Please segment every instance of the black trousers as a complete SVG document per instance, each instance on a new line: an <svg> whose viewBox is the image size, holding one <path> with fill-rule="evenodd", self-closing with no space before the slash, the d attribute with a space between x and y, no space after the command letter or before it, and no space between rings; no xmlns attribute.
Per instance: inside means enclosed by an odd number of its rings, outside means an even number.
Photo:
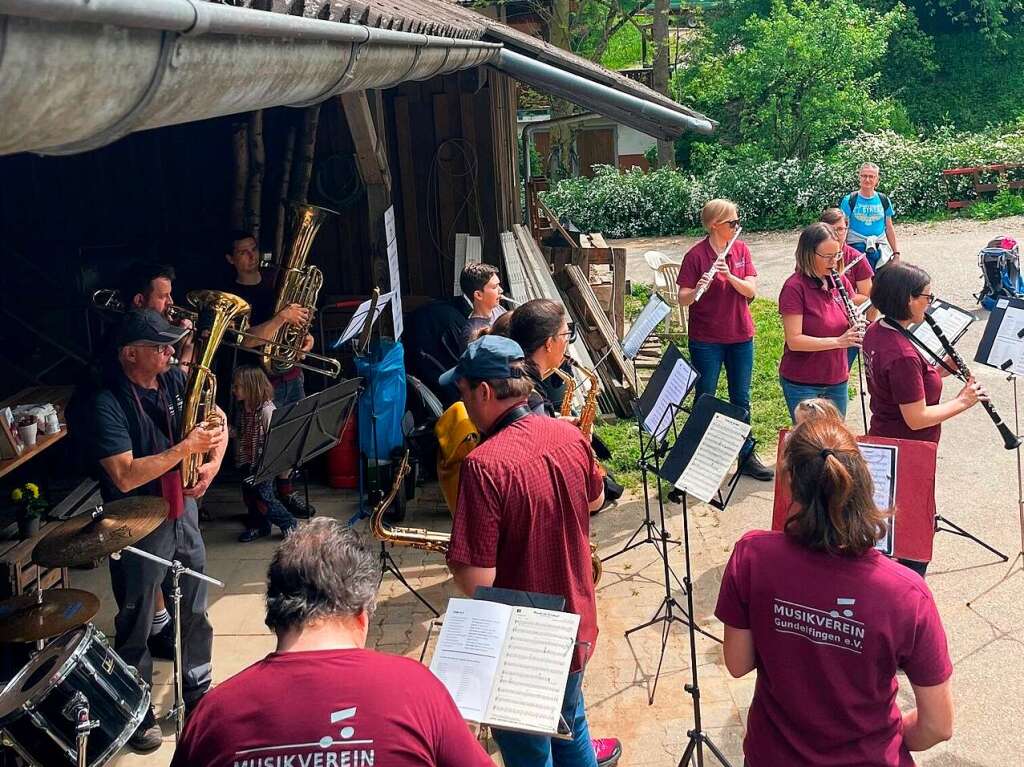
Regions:
<svg viewBox="0 0 1024 767"><path fill-rule="evenodd" d="M126 663L135 667L146 682L152 684L153 661L147 645L153 616L156 597L169 568L126 551L118 560L110 559L112 587L119 610L115 618L115 650ZM212 675L211 670L213 629L207 617L207 583L184 574L179 581L182 592L181 610L182 664L184 672L184 700L190 704L203 695L210 686ZM198 524L198 507L194 498L185 498L185 510L182 517L175 521L166 520L152 533L139 542L136 547L168 560L177 559L185 566L200 572L205 570L206 552ZM168 599L167 606L173 611L173 603Z"/></svg>

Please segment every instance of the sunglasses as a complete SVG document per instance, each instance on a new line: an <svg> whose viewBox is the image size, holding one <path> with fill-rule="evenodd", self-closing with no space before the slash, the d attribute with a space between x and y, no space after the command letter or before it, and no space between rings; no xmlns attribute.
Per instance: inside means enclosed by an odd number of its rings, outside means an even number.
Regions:
<svg viewBox="0 0 1024 767"><path fill-rule="evenodd" d="M571 343L575 341L577 337L577 329L574 321L570 321L567 323L568 329L566 332L561 332L555 335L556 337L567 336L568 343Z"/></svg>
<svg viewBox="0 0 1024 767"><path fill-rule="evenodd" d="M717 223L727 225L733 229L737 228L740 224L740 219L731 219L733 220L722 221Z"/></svg>
<svg viewBox="0 0 1024 767"><path fill-rule="evenodd" d="M926 297L929 303L933 302L937 296L932 293L919 293L914 295L914 297Z"/></svg>

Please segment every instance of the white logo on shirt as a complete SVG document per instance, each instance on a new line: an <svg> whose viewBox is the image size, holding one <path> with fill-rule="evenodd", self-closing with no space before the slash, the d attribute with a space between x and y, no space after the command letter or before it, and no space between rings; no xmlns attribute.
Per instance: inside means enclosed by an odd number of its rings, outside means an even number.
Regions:
<svg viewBox="0 0 1024 767"><path fill-rule="evenodd" d="M862 653L865 634L865 624L853 619L853 609L844 609L841 614L836 610L825 611L780 599L775 597L773 607L775 628L778 632L800 636L816 644L842 649L858 654ZM850 608L856 600L848 598L838 598L836 602L837 606Z"/></svg>
<svg viewBox="0 0 1024 767"><path fill-rule="evenodd" d="M375 760L375 752L372 739L362 740L351 740L355 734L355 727L345 725L339 730L340 741L329 733L315 742L287 744L236 751L232 767L373 767ZM330 724L335 725L356 716L357 707L350 707L330 713ZM346 749L334 748L347 745Z"/></svg>

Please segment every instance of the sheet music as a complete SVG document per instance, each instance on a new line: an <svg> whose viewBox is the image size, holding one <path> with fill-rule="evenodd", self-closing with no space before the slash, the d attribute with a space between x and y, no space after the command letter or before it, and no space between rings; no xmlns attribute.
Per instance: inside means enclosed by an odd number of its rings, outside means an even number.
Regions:
<svg viewBox="0 0 1024 767"><path fill-rule="evenodd" d="M672 425L672 418L667 413L671 406L679 405L697 377L696 370L684 359L680 358L674 365L660 392L656 401L644 421L644 428L648 433L653 434L657 431L656 437L659 443Z"/></svg>
<svg viewBox="0 0 1024 767"><path fill-rule="evenodd" d="M512 611L505 648L486 721L490 725L555 734L557 728L579 623L579 615L527 607L515 607Z"/></svg>
<svg viewBox="0 0 1024 767"><path fill-rule="evenodd" d="M857 443L872 479L874 488L873 499L876 506L881 509L890 509L895 506L896 486L897 445L878 445L867 443ZM891 556L893 552L894 540L894 520L890 520L887 535L878 540L875 545L876 548Z"/></svg>
<svg viewBox="0 0 1024 767"><path fill-rule="evenodd" d="M707 503L711 501L739 453L742 446L750 431L750 425L717 412L713 416L690 461L674 486Z"/></svg>
<svg viewBox="0 0 1024 767"><path fill-rule="evenodd" d="M484 722L492 693L492 689L501 658L502 650L513 609L506 605L480 600L452 598L449 604L431 663L429 668L447 688L464 719L476 722Z"/></svg>
<svg viewBox="0 0 1024 767"><path fill-rule="evenodd" d="M356 337L362 330L372 299L368 299L359 305L352 318L339 339L332 344L332 348L337 348L342 344ZM383 310L390 303L392 296L392 291L379 296L377 305L374 312L373 322L376 322Z"/></svg>
<svg viewBox="0 0 1024 767"><path fill-rule="evenodd" d="M987 363L999 369L1008 360L1014 360L1010 370L1017 375L1024 375L1024 341L1017 335L1024 327L1024 310L1011 306L1004 300L997 301L997 308L1005 308L1004 315L993 340Z"/></svg>
<svg viewBox="0 0 1024 767"><path fill-rule="evenodd" d="M384 213L384 218L389 269L389 274L392 297L392 310L394 331L396 340L400 339L404 328L404 320L402 310L400 271L398 256L398 248L394 215L394 206L390 206Z"/></svg>
<svg viewBox="0 0 1024 767"><path fill-rule="evenodd" d="M946 337L951 343L970 325L974 317L953 306L936 304L930 314ZM927 322L921 322L913 331L914 337L934 353L940 359L944 357L946 353L931 327Z"/></svg>
<svg viewBox="0 0 1024 767"><path fill-rule="evenodd" d="M622 343L623 355L628 359L634 359L638 354L643 343L657 325L661 323L671 311L671 307L656 293L652 293L648 302L632 324Z"/></svg>

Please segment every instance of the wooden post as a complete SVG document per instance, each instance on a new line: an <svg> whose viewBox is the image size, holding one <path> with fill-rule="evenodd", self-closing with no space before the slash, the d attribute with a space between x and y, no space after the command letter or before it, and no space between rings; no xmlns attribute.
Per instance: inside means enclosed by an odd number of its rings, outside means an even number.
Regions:
<svg viewBox="0 0 1024 767"><path fill-rule="evenodd" d="M292 171L289 187L289 199L294 201L305 202L307 198L314 160L320 108L319 103L303 109L303 123L295 158L297 162Z"/></svg>
<svg viewBox="0 0 1024 767"><path fill-rule="evenodd" d="M284 244L285 220L285 203L288 194L296 141L296 130L294 124L288 130L285 142L284 154L282 162L282 175L279 187L276 226L273 255L276 260L281 257Z"/></svg>
<svg viewBox="0 0 1024 767"><path fill-rule="evenodd" d="M235 170L234 185L234 192L231 211L231 228L237 230L242 229L245 223L245 212L247 197L246 193L249 173L247 124L244 120L233 123L232 141Z"/></svg>
<svg viewBox="0 0 1024 767"><path fill-rule="evenodd" d="M249 173L245 219L246 223L245 228L253 234L258 242L261 222L261 212L262 190L265 166L265 160L263 134L263 115L262 110L257 110L250 113L248 128Z"/></svg>

